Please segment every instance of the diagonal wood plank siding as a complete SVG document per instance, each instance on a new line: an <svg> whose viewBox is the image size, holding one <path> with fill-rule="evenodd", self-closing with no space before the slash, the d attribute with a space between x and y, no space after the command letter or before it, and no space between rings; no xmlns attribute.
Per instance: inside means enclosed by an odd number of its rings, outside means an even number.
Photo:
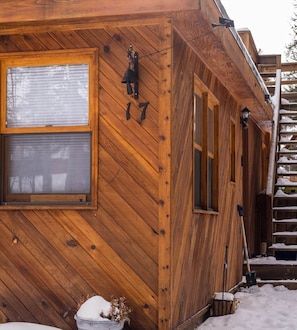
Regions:
<svg viewBox="0 0 297 330"><path fill-rule="evenodd" d="M133 310L131 328L136 329L157 329L158 261L158 133L159 128L158 105L159 54L158 26L139 26L141 27L96 29L72 31L56 31L18 35L0 36L0 53L55 50L61 49L99 48L99 158L98 209L90 211L48 210L0 211L0 316L3 321L25 321L54 325L66 330L76 328L73 316L81 300L88 295L99 294L110 300L112 296L124 295ZM140 61L140 99L136 101L127 96L121 80L127 66L126 52L131 42L139 53ZM141 111L138 102L150 101L146 120L140 124ZM125 116L127 102L131 102L131 118L128 122Z"/></svg>
<svg viewBox="0 0 297 330"><path fill-rule="evenodd" d="M191 324L202 309L209 304L213 293L222 289L225 248L229 249L227 289L240 282L242 271L242 244L240 226L236 206L243 203L242 196L246 186L253 197L262 187L259 183L264 174L259 172L263 134L256 124L250 123L248 142L252 147L245 151L242 146L242 128L239 122L242 98L247 99L246 86L241 77L239 95L231 95L227 84L234 86L231 63L225 63L226 53L216 54L223 59L215 65L228 67L226 80L219 80L206 58L207 45L214 40L213 32L205 34L205 38L197 38L197 21L193 15L174 15L172 20L165 17L140 21L113 23L110 27L101 22L64 27L60 21L56 28L53 21L48 28L34 23L25 33L15 34L9 27L9 35L0 35L0 57L16 52L63 50L94 48L98 50L99 76L98 187L98 208L92 210L32 209L6 210L3 206L0 211L0 321L25 321L57 326L65 330L76 329L74 315L78 306L88 295L99 294L106 299L124 294L133 310L130 329L184 329ZM192 202L193 188L193 147L192 117L194 74L207 87L219 102L218 135L218 212L193 212ZM139 54L139 101L126 95L126 86L120 82L128 66L127 50L131 42ZM231 134L231 122L235 127L235 181L231 182ZM248 233L251 238L256 230L252 225L255 214L255 201L250 199L247 204L252 210L248 216ZM248 153L249 175L243 188L241 158L243 151ZM149 101L145 120L141 121L141 109L138 103ZM131 102L131 120L126 119L127 102ZM208 31L210 25L202 20L201 31ZM186 41L179 35L180 27L184 28L184 34L191 42ZM215 46L209 50L212 55L218 50ZM175 23L178 30L171 30ZM192 17L191 22L187 22L187 17Z"/></svg>

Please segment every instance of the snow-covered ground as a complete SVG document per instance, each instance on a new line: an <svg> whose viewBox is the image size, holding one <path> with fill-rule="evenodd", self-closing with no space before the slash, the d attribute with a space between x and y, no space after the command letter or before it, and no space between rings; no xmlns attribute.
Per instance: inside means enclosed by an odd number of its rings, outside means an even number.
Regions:
<svg viewBox="0 0 297 330"><path fill-rule="evenodd" d="M61 330L61 329L53 327L42 325L30 323L22 322L10 322L8 323L0 324L0 329L3 330L44 330Z"/></svg>
<svg viewBox="0 0 297 330"><path fill-rule="evenodd" d="M239 301L238 307L234 314L222 316L214 316L209 318L202 324L195 330L209 330L213 329L224 330L274 330L297 330L297 290L290 290L280 283L274 286L263 281L258 281L258 285L247 288L243 288L233 296ZM91 298L85 303L81 307L78 313L81 317L85 317L93 319L98 317L98 310L106 314L110 307L110 303L105 301L100 297L96 296ZM8 329L11 330L53 330L57 328L29 323L17 322L0 324L0 330ZM297 261L285 261L277 260L273 257L250 258L251 268L253 264L297 264ZM295 280L288 280L285 282L292 282L297 284L297 279ZM228 295L225 295L223 299L228 301ZM133 318L130 323L133 324Z"/></svg>
<svg viewBox="0 0 297 330"><path fill-rule="evenodd" d="M201 325L196 329L201 330L216 329L223 330L246 330L250 329L257 330L273 329L282 330L297 330L297 290L290 290L280 283L279 286L277 280L275 286L264 281L258 281L258 285L247 288L243 288L234 295L239 301L238 307L234 314L230 314L223 316L214 316L209 318ZM297 264L297 261L285 261L277 260L273 257L262 257L258 258L250 259L251 268L253 264ZM297 279L295 280L288 280L284 282L292 282L297 284Z"/></svg>
<svg viewBox="0 0 297 330"><path fill-rule="evenodd" d="M290 290L285 287L286 286L280 285L273 287L272 284L265 284L262 286L254 286L236 293L235 297L239 299L239 305L235 313L223 316L211 317L207 319L204 323L197 328L199 330L211 329L228 330L246 330L250 329L257 330L271 329L284 330L297 330L297 315L296 311L297 307L297 290Z"/></svg>

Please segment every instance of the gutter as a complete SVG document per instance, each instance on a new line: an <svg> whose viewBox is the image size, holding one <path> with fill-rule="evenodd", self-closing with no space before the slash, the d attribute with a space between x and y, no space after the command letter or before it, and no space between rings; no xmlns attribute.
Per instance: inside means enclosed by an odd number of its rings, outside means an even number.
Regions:
<svg viewBox="0 0 297 330"><path fill-rule="evenodd" d="M260 86L263 91L266 100L272 105L270 94L267 87L264 82L256 66L253 61L244 44L235 27L230 27L228 28L233 36L239 47L246 60L250 67ZM220 0L214 0L214 1L216 5L223 17L230 19L225 9Z"/></svg>

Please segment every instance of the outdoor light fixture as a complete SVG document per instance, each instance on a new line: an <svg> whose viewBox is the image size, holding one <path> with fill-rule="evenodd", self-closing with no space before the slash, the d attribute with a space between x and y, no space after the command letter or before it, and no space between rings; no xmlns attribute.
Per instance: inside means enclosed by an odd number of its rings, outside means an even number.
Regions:
<svg viewBox="0 0 297 330"><path fill-rule="evenodd" d="M234 23L233 20L227 19L229 18L219 17L219 24L212 23L212 27L214 27L223 26L227 28L234 27Z"/></svg>
<svg viewBox="0 0 297 330"><path fill-rule="evenodd" d="M240 122L243 128L245 129L249 128L248 127L247 121L248 122L251 111L246 107L241 111L241 113Z"/></svg>
<svg viewBox="0 0 297 330"><path fill-rule="evenodd" d="M138 52L135 52L132 45L129 46L127 57L128 59L128 67L125 73L121 82L126 84L127 92L128 95L133 95L134 99L138 99ZM133 88L132 86L133 83Z"/></svg>

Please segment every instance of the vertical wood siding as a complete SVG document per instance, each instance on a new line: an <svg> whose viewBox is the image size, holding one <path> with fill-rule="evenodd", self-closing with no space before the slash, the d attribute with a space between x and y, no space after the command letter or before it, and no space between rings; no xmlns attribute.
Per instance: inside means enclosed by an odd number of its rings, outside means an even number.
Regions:
<svg viewBox="0 0 297 330"><path fill-rule="evenodd" d="M239 219L237 213L237 204L242 204L241 195L242 191L241 168L241 127L239 123L239 107L223 85L218 81L213 72L209 69L183 40L175 33L173 50L174 56L173 91L173 148L172 153L173 183L174 188L172 205L173 223L173 240L172 259L174 277L173 282L173 327L181 324L211 302L212 294L216 291L222 291L222 285L225 249L228 244L229 250L229 262L227 283L226 287L229 288L240 281L241 267L242 260L239 252L242 245ZM217 213L211 212L204 212L194 213L192 205L193 183L192 162L193 164L192 135L193 79L195 73L219 101L219 135L218 139L219 147L219 180L218 184L219 198L219 209ZM235 122L236 136L235 147L236 155L235 184L230 181L231 174L230 161L230 127L231 119Z"/></svg>

